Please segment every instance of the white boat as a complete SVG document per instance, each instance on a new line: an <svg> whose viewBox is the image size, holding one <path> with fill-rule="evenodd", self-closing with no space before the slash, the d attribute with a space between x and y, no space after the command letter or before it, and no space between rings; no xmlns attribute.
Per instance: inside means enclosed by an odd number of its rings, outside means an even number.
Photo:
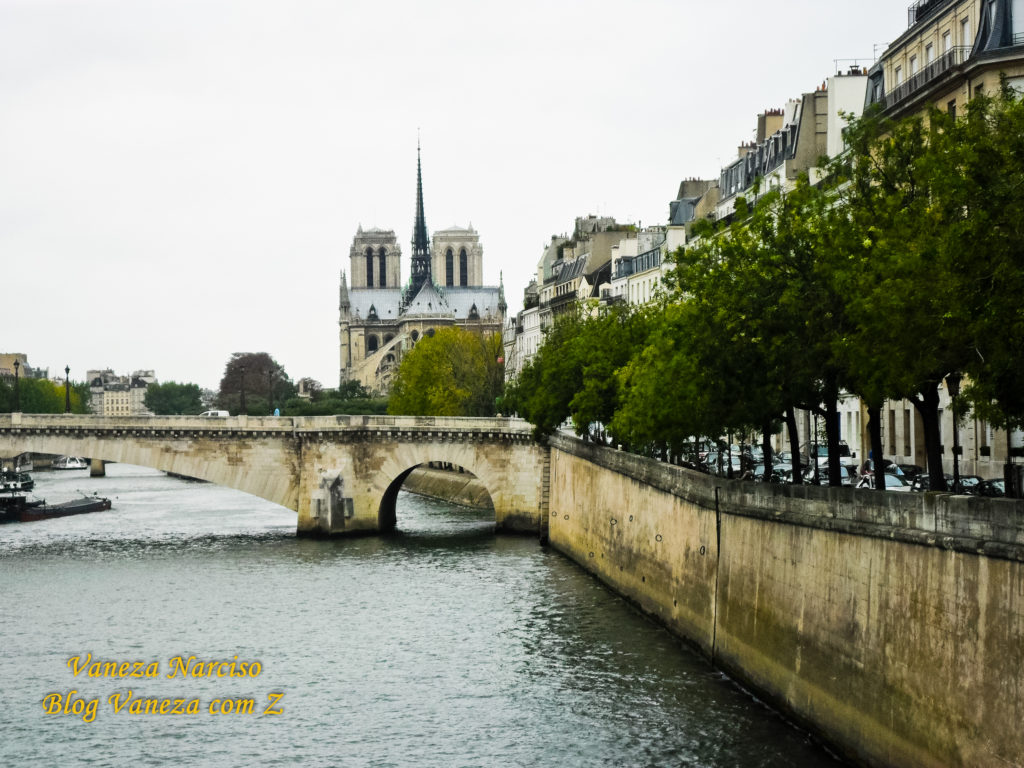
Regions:
<svg viewBox="0 0 1024 768"><path fill-rule="evenodd" d="M70 470L81 469L85 469L89 468L89 463L85 458L70 456L62 456L55 460L52 465L52 469L65 469Z"/></svg>

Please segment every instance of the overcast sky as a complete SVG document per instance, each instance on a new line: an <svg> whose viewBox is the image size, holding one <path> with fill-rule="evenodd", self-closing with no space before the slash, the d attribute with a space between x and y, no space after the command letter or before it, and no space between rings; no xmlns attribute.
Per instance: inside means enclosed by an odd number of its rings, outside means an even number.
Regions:
<svg viewBox="0 0 1024 768"><path fill-rule="evenodd" d="M756 113L808 92L852 58L866 64L906 27L906 0L750 2L520 0L514 3L317 0L0 0L0 251L3 295L0 351L28 353L30 364L84 378L86 368L154 369L158 378L216 388L231 352L267 351L296 379L308 375L335 387L338 373L338 283L357 225L395 229L403 250L403 277L407 277L414 210L417 130L422 140L425 208L428 230L473 224L484 243L484 282L494 285L502 272L510 311L521 309L522 293L550 236L571 230L574 217L591 213L645 225L663 223L681 178L714 176L753 135Z"/></svg>

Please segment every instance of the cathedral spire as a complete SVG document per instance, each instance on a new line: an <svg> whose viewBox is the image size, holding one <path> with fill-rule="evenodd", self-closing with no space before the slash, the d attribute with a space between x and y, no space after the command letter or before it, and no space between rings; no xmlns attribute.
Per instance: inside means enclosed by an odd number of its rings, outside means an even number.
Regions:
<svg viewBox="0 0 1024 768"><path fill-rule="evenodd" d="M412 244L412 296L416 293L423 283L431 281L431 257L424 212L422 186L422 176L419 139L417 145L417 189L416 212Z"/></svg>

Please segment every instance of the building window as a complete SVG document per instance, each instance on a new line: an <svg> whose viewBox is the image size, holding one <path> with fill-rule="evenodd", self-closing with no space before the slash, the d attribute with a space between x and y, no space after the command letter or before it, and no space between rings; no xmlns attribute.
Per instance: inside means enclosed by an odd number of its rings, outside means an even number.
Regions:
<svg viewBox="0 0 1024 768"><path fill-rule="evenodd" d="M952 46L951 32L949 31L944 32L942 37L943 53L947 53L951 50Z"/></svg>
<svg viewBox="0 0 1024 768"><path fill-rule="evenodd" d="M371 335L367 337L366 344L366 356L368 357L374 353L378 348L378 340L376 335Z"/></svg>
<svg viewBox="0 0 1024 768"><path fill-rule="evenodd" d="M379 250L378 260L379 258L379 287L386 287L386 249L382 246Z"/></svg>
<svg viewBox="0 0 1024 768"><path fill-rule="evenodd" d="M445 286L454 286L454 254L452 248L447 248L445 256Z"/></svg>
<svg viewBox="0 0 1024 768"><path fill-rule="evenodd" d="M948 102L947 107L947 111L950 116L956 118L956 101L955 99Z"/></svg>
<svg viewBox="0 0 1024 768"><path fill-rule="evenodd" d="M918 59L916 55L912 55L909 60L910 70L910 76L912 77L917 74L918 70Z"/></svg>
<svg viewBox="0 0 1024 768"><path fill-rule="evenodd" d="M903 71L901 66L897 66L895 69L895 82L897 86L901 85L903 82Z"/></svg>
<svg viewBox="0 0 1024 768"><path fill-rule="evenodd" d="M931 64L934 60L934 46L929 43L925 49L925 61L926 65Z"/></svg>
<svg viewBox="0 0 1024 768"><path fill-rule="evenodd" d="M961 45L965 46L969 46L972 44L970 22L969 18L963 18L960 23L961 27Z"/></svg>
<svg viewBox="0 0 1024 768"><path fill-rule="evenodd" d="M367 248L366 253L366 287L374 287L374 258L372 248Z"/></svg>
<svg viewBox="0 0 1024 768"><path fill-rule="evenodd" d="M461 286L468 286L468 258L466 250L464 249L460 249L459 258L459 278Z"/></svg>

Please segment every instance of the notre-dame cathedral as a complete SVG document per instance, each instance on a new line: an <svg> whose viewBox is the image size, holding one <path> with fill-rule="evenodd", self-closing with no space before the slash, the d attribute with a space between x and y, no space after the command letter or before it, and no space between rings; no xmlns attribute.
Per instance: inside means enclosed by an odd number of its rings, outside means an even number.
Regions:
<svg viewBox="0 0 1024 768"><path fill-rule="evenodd" d="M431 243L428 239L423 207L422 172L418 148L416 210L412 241L411 276L407 282L402 282L401 253L394 230L358 228L350 252L350 286L342 270L340 288L340 381L357 380L376 392L386 393L403 355L424 335L432 336L437 328L456 326L488 334L501 332L507 309L502 286L482 286L483 252L478 233L471 228L453 228L435 232Z"/></svg>

